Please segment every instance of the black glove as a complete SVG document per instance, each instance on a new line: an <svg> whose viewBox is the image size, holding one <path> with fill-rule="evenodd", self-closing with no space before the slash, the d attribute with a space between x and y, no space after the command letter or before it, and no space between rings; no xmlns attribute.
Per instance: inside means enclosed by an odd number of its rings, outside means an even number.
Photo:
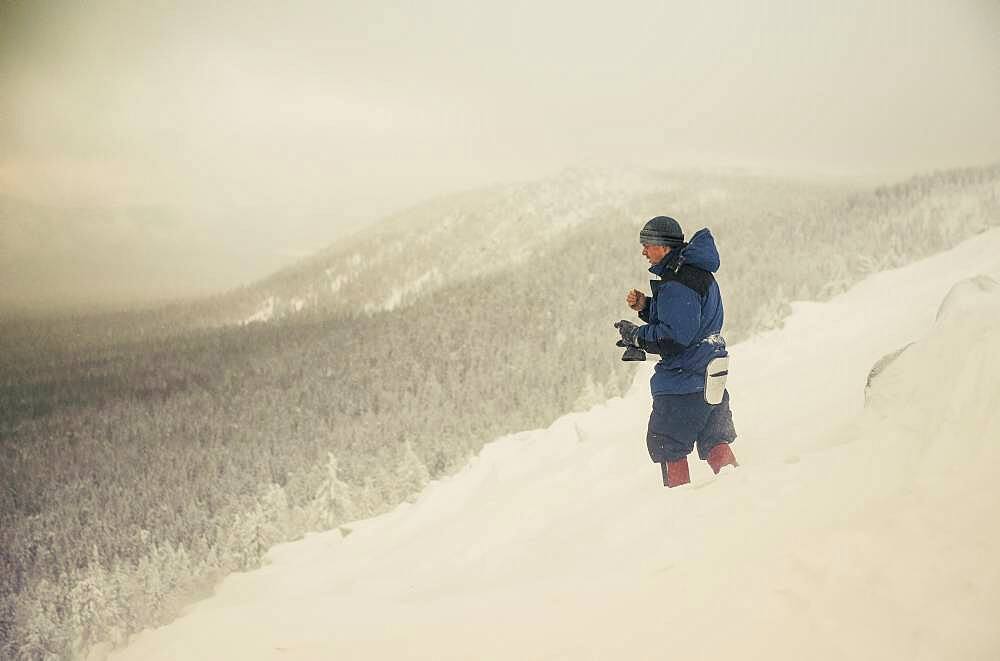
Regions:
<svg viewBox="0 0 1000 661"><path fill-rule="evenodd" d="M618 330L625 345L640 348L637 337L639 329L639 327L632 323L626 320L621 320L613 325Z"/></svg>
<svg viewBox="0 0 1000 661"><path fill-rule="evenodd" d="M619 331L621 338L615 345L626 349L622 357L622 361L642 361L646 360L646 355L644 351L638 347L636 343L637 339L638 327L634 324L625 320L621 320L613 325Z"/></svg>

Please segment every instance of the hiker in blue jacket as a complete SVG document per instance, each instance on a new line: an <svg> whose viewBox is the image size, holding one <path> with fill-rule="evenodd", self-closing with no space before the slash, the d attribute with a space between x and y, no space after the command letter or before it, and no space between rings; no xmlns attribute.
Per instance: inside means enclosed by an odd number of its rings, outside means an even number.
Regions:
<svg viewBox="0 0 1000 661"><path fill-rule="evenodd" d="M672 217L658 216L648 221L640 232L643 256L651 263L650 272L661 278L651 282L652 297L633 289L627 294L626 301L646 324L638 326L624 319L616 324L622 338L620 345L660 355L651 382L653 404L647 434L647 445L652 462L661 464L664 486L673 487L691 482L687 457L697 445L699 455L717 473L725 466L736 466L737 462L729 445L736 437L723 370L707 372L710 362L714 365L726 362L712 360L729 356L721 332L724 314L720 290L713 274L720 267L720 257L709 229L698 230L687 243L680 225ZM719 393L722 401L710 403Z"/></svg>

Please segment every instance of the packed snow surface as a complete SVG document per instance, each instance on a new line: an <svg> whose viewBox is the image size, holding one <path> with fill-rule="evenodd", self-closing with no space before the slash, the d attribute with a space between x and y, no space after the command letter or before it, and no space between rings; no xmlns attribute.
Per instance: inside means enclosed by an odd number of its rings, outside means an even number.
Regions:
<svg viewBox="0 0 1000 661"><path fill-rule="evenodd" d="M770 659L1000 659L1000 479L1000 298L994 287L967 287L937 322L938 305L956 282L981 276L1000 278L1000 230L993 229L943 254L899 270L877 274L828 303L800 303L782 328L732 347L730 390L739 437L733 448L742 465L717 476L695 459L692 485L666 490L644 447L652 363L643 365L629 393L583 413L565 415L548 428L515 434L493 442L459 475L430 485L415 502L373 519L272 549L268 567L228 577L214 594L168 626L138 634L114 659ZM866 409L863 390L870 367L882 356L914 341L880 376Z"/></svg>

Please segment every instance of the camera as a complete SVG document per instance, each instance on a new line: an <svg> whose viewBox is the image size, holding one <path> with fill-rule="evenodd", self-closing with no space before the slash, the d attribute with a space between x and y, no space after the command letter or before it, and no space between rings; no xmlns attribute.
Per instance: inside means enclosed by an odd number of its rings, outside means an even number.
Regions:
<svg viewBox="0 0 1000 661"><path fill-rule="evenodd" d="M626 362L635 361L645 361L647 358L645 351L637 347L626 344L624 340L619 340L615 346L624 347L625 351L622 356L621 360Z"/></svg>

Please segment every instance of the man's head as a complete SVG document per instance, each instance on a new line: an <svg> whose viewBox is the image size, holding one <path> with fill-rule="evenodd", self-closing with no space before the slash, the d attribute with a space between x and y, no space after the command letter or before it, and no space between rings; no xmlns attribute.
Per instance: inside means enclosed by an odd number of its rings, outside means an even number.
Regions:
<svg viewBox="0 0 1000 661"><path fill-rule="evenodd" d="M657 216L648 221L641 230L639 238L643 248L642 254L653 264L658 264L673 248L684 245L684 234L679 224L675 219L665 216Z"/></svg>
<svg viewBox="0 0 1000 661"><path fill-rule="evenodd" d="M649 262L652 266L658 263L673 249L669 246L666 246L642 243L643 249L642 254Z"/></svg>

